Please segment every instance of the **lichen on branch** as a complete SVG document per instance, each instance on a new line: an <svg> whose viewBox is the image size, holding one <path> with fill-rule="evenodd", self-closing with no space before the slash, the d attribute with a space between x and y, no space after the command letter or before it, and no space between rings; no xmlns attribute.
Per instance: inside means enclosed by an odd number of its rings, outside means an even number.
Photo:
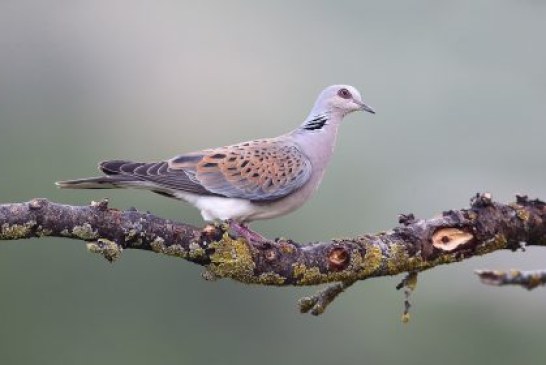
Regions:
<svg viewBox="0 0 546 365"><path fill-rule="evenodd" d="M132 209L125 211L110 208L107 201L95 202L88 206L72 206L53 203L43 199L35 199L29 202L0 205L0 240L12 240L48 236L62 237L86 241L90 251L100 254L110 261L117 260L125 249L140 249L178 257L205 266L205 278L230 278L244 283L266 285L314 285L326 283L336 283L313 296L300 300L300 310L319 315L344 290L358 281L373 277L417 272L503 249L517 250L523 241L528 245L546 245L546 204L539 200L531 200L524 196L518 196L515 202L508 204L494 202L490 194L479 194L472 199L470 208L446 211L433 219L416 219L412 214L400 215L400 225L388 232L303 244L286 239L248 241L231 230L227 224L208 225L202 228L161 218Z"/></svg>

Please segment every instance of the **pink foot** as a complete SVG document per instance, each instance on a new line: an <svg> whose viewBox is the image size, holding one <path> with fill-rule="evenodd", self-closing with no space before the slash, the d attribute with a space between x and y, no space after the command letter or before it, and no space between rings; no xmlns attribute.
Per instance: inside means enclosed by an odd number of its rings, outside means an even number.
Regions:
<svg viewBox="0 0 546 365"><path fill-rule="evenodd" d="M238 236L244 237L247 241L260 242L266 242L268 241L265 237L258 233L252 230L246 225L235 221L230 219L226 222L229 224L230 229L234 231Z"/></svg>

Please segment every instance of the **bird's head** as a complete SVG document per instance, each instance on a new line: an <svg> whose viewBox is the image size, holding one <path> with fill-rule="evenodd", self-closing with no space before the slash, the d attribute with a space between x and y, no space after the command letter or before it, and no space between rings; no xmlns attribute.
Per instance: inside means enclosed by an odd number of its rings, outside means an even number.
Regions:
<svg viewBox="0 0 546 365"><path fill-rule="evenodd" d="M348 85L332 85L323 90L319 96L315 104L314 110L339 112L343 115L356 111L366 111L375 114L375 111L363 101L361 95L357 89Z"/></svg>

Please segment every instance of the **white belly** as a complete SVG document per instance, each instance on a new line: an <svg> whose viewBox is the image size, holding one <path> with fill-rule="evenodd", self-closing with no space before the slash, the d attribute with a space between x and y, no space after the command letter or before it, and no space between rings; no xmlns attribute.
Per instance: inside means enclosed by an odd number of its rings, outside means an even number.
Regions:
<svg viewBox="0 0 546 365"><path fill-rule="evenodd" d="M243 199L206 196L183 192L177 192L176 197L190 203L199 209L204 220L208 221L233 219L239 222L248 222L261 219L267 219L272 218L286 214L300 207L306 200L292 197L287 197L273 202L261 203L254 203Z"/></svg>
<svg viewBox="0 0 546 365"><path fill-rule="evenodd" d="M254 208L252 203L246 200L233 198L228 198L209 196L204 196L188 193L177 193L177 196L193 205L202 212L201 213L204 220L209 221L233 219L239 221L245 221L250 216L254 214L256 209Z"/></svg>

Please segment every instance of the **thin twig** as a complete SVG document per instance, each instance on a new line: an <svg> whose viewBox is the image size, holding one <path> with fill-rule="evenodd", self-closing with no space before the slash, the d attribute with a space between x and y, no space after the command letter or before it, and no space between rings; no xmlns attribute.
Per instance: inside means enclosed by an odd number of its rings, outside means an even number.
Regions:
<svg viewBox="0 0 546 365"><path fill-rule="evenodd" d="M512 270L504 272L505 271L487 270L476 270L475 273L479 276L482 283L495 286L515 285L523 287L529 290L546 285L546 270L526 271Z"/></svg>

